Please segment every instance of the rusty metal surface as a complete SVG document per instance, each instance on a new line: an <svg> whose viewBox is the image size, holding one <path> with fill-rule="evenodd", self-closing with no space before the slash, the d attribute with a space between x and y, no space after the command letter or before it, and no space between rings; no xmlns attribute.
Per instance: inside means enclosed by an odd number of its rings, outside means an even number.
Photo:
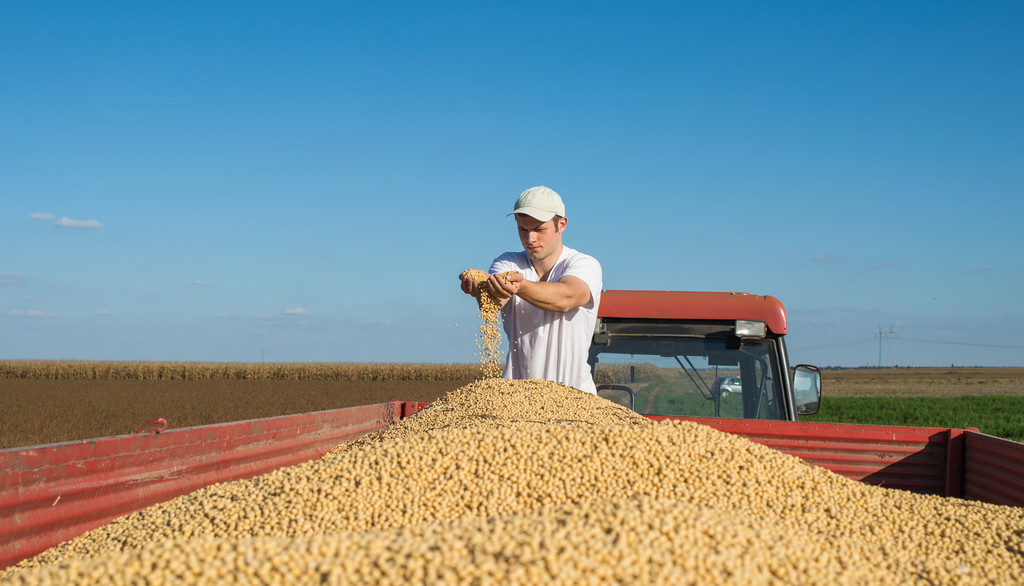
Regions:
<svg viewBox="0 0 1024 586"><path fill-rule="evenodd" d="M974 431L965 431L964 480L963 494L965 498L1006 505L1024 506L1024 444Z"/></svg>
<svg viewBox="0 0 1024 586"><path fill-rule="evenodd" d="M211 484L254 476L279 468L318 458L340 442L354 440L401 417L402 402L359 407L172 430L4 450L0 450L0 569L105 523L114 518Z"/></svg>
<svg viewBox="0 0 1024 586"><path fill-rule="evenodd" d="M404 402L402 409L402 417L408 417L426 408L431 403L421 402Z"/></svg>

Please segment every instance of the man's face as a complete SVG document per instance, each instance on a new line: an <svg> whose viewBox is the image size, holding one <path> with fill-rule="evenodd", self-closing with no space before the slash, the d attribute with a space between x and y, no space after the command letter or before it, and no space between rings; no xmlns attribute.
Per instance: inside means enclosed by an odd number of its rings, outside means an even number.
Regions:
<svg viewBox="0 0 1024 586"><path fill-rule="evenodd" d="M565 218L556 218L543 222L525 214L516 214L515 218L518 228L518 233L523 247L533 262L542 262L553 254L560 252L562 231L566 223Z"/></svg>

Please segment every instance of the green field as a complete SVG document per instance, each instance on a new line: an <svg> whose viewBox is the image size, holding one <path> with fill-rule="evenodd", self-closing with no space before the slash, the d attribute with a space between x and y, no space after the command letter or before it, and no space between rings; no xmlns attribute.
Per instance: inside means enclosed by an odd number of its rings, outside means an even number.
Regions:
<svg viewBox="0 0 1024 586"><path fill-rule="evenodd" d="M801 416L800 420L826 422L931 427L960 428L973 427L986 434L1024 442L1024 397L1004 396L962 396L958 397L827 397L823 400L820 412L812 416Z"/></svg>
<svg viewBox="0 0 1024 586"><path fill-rule="evenodd" d="M799 417L800 421L949 428L975 428L986 434L1024 442L1024 397L1002 396L964 396L960 397L825 397L818 414ZM657 393L657 381L644 390L650 391L655 404L640 404L647 394L638 394L638 408L647 409L643 412L666 414L693 414L705 417L742 417L742 405L739 398L734 396L723 397L718 414L714 413L714 403L697 394Z"/></svg>
<svg viewBox="0 0 1024 586"><path fill-rule="evenodd" d="M801 421L945 428L974 428L986 434L1024 442L1024 398L1020 369L978 369L941 372L931 368L897 371L864 371L828 372L821 409L816 415L799 417ZM714 404L694 388L681 393L679 379L656 377L636 390L637 411L645 413L697 415L707 417L742 417L742 406L737 396L723 396L716 415Z"/></svg>

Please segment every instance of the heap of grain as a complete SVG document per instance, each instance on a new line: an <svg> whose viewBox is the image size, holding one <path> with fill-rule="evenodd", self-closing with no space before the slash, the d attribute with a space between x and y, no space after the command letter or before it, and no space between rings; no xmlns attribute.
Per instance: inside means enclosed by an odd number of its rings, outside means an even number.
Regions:
<svg viewBox="0 0 1024 586"><path fill-rule="evenodd" d="M127 516L22 563L6 580L30 584L166 582L353 583L461 582L556 583L611 582L680 583L697 581L744 584L901 583L1018 583L1024 580L1024 511L1019 509L890 490L857 483L760 445L690 422L652 422L595 396L543 381L512 381L484 380L450 393L424 411L333 456L247 480L215 485Z"/></svg>

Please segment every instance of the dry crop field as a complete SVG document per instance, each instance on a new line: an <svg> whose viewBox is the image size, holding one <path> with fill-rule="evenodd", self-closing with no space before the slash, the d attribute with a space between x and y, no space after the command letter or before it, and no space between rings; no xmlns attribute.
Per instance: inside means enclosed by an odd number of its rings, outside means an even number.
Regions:
<svg viewBox="0 0 1024 586"><path fill-rule="evenodd" d="M969 396L1011 396L1024 397L1024 368L970 367L943 368L898 368L831 370L826 370L822 372L824 397L831 397L926 397L945 398Z"/></svg>
<svg viewBox="0 0 1024 586"><path fill-rule="evenodd" d="M429 402L480 377L481 366L468 364L294 364L0 361L0 449L133 433L153 419L165 418L170 429L379 403L394 400Z"/></svg>
<svg viewBox="0 0 1024 586"><path fill-rule="evenodd" d="M393 400L429 402L482 376L479 364L383 364L305 363L292 364L27 361L0 361L0 449L133 433L152 419L165 418L171 428L185 427L378 403ZM830 397L907 397L1024 396L1024 368L917 368L828 370L822 372L825 401Z"/></svg>

